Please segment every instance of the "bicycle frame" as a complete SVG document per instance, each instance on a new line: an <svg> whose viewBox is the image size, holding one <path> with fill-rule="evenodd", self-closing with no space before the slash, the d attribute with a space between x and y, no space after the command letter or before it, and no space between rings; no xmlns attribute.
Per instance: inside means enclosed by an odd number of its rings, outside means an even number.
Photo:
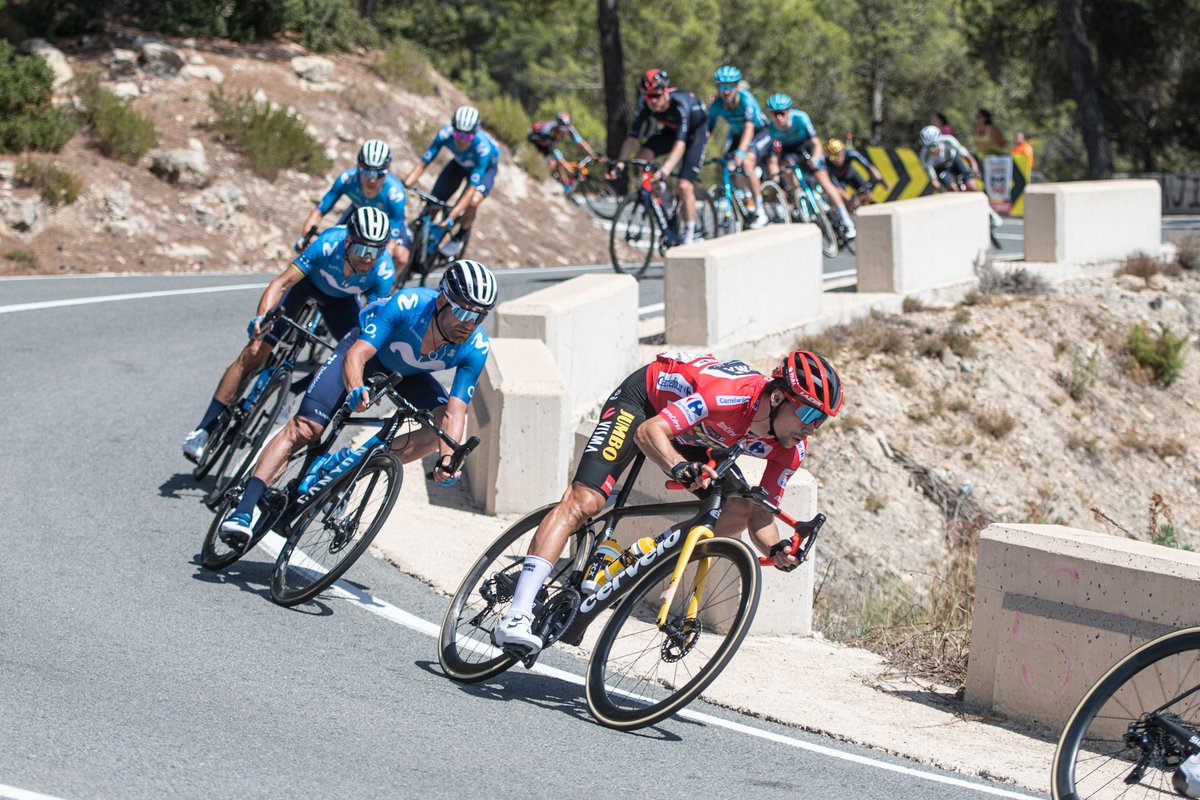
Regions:
<svg viewBox="0 0 1200 800"><path fill-rule="evenodd" d="M419 272L422 276L422 286L429 271L439 263L438 248L445 235L453 225L447 218L453 205L414 187L411 189L424 203L421 211L412 224L413 249L410 257L410 268L412 272ZM436 218L440 210L443 220L439 222Z"/></svg>
<svg viewBox="0 0 1200 800"><path fill-rule="evenodd" d="M637 165L641 165L643 170L639 189L639 197L643 205L653 217L658 225L663 236L663 249L676 238L671 228L671 222L659 193L654 188L653 175L658 169L658 165L654 163L636 159L629 162Z"/></svg>
<svg viewBox="0 0 1200 800"><path fill-rule="evenodd" d="M747 220L751 216L745 202L745 189L734 186L732 176L736 174L745 177L745 171L740 165L731 171L728 160L723 158L707 159L706 164L720 163L722 173L722 195L729 208L736 208L738 214L742 220Z"/></svg>

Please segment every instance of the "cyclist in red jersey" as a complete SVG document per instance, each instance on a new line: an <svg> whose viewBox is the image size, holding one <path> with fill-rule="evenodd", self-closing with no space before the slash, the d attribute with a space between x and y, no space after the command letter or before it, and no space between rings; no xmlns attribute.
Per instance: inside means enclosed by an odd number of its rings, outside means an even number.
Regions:
<svg viewBox="0 0 1200 800"><path fill-rule="evenodd" d="M491 635L498 646L519 645L531 654L541 651L542 641L531 629L533 603L572 531L601 511L621 472L636 453L634 445L675 480L695 491L707 488L717 473L706 463L705 449L744 443L748 454L768 461L760 485L775 504L781 500L786 485L803 461L808 439L827 418L838 414L843 398L840 378L827 360L806 350L789 352L768 378L737 359L725 362L711 355L664 353L632 374L608 397L572 481L558 504L542 520L531 542L511 604ZM772 515L744 498L730 498L713 531L718 535L735 536L748 529L755 546L765 555L774 555L776 568L789 571L799 564L794 556L771 550L781 540Z"/></svg>

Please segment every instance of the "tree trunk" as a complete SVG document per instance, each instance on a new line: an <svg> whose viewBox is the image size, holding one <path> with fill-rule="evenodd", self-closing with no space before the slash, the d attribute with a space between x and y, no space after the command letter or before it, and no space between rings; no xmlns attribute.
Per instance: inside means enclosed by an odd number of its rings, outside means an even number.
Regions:
<svg viewBox="0 0 1200 800"><path fill-rule="evenodd" d="M378 0L361 0L360 7L360 15L367 20L373 20L377 9Z"/></svg>
<svg viewBox="0 0 1200 800"><path fill-rule="evenodd" d="M1058 0L1060 34L1062 39L1072 82L1074 98L1077 105L1077 114L1088 157L1088 179L1109 179L1113 173L1113 158L1110 144L1106 134L1100 105L1099 88L1095 65L1093 61L1082 16L1081 0Z"/></svg>
<svg viewBox="0 0 1200 800"><path fill-rule="evenodd" d="M883 124L884 102L884 92L883 69L877 64L872 64L871 71L872 86L871 109L871 127L870 142L874 145L880 145Z"/></svg>
<svg viewBox="0 0 1200 800"><path fill-rule="evenodd" d="M605 98L607 139L606 148L607 155L612 159L617 156L628 131L629 111L624 90L624 61L618 14L618 0L598 0L598 24L603 71Z"/></svg>

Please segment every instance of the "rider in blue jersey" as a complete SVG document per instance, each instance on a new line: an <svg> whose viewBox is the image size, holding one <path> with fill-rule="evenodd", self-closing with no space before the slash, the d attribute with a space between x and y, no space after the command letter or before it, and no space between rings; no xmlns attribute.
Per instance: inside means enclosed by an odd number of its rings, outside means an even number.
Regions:
<svg viewBox="0 0 1200 800"><path fill-rule="evenodd" d="M408 261L411 248L411 238L405 223L406 192L404 184L389 172L391 161L390 147L382 140L372 139L363 143L358 153L357 166L341 172L322 199L306 219L296 247L297 252L303 249L302 245L342 196L348 197L351 203L342 213L337 224L344 225L356 208L370 206L383 211L392 223L388 247L398 274L402 274Z"/></svg>
<svg viewBox="0 0 1200 800"><path fill-rule="evenodd" d="M436 422L453 440L461 440L465 430L467 409L490 348L486 334L478 327L497 301L496 277L478 261L457 260L445 271L438 291L422 287L403 290L361 311L360 326L343 338L334 354L317 373L295 416L270 440L254 468L237 508L221 523L221 537L232 545L243 545L250 540L252 513L270 483L280 479L292 454L321 436L338 406L344 403L355 411L365 410L371 398L364 382L375 373L404 375L396 389L417 408L432 411ZM424 428L396 440L392 446L403 462L411 462L437 450L441 453L433 478L444 485L456 481L461 474L445 472L452 450L428 429ZM449 396L431 373L452 368L456 371Z"/></svg>
<svg viewBox="0 0 1200 800"><path fill-rule="evenodd" d="M754 96L749 90L740 88L742 74L738 68L726 64L713 73L719 95L710 104L707 127L711 134L719 118L724 118L729 128L725 158L736 166L742 166L754 200L754 218L748 223L748 228L761 228L769 222L762 210L761 183L754 167L768 157L771 145L771 136L767 126L767 120Z"/></svg>
<svg viewBox="0 0 1200 800"><path fill-rule="evenodd" d="M262 330L260 324L263 315L281 303L284 314L293 319L308 299L316 303L331 333L340 338L356 326L358 312L364 304L390 294L396 268L386 247L392 227L386 214L372 207L364 207L357 210L346 225L329 228L316 239L282 272L270 282L261 297L255 316L248 327L251 339L225 371L199 425L184 441L184 456L198 462L218 421L229 409L245 379L261 368L286 328L282 321L269 331Z"/></svg>
<svg viewBox="0 0 1200 800"><path fill-rule="evenodd" d="M466 179L467 185L449 213L450 219L458 221L459 228L449 241L442 246L442 253L448 257L463 256L478 208L492 190L500 156L499 146L492 136L481 128L478 110L471 106L460 106L453 115L451 124L444 126L438 131L429 147L404 180L405 186L413 186L443 147L453 158L443 169L430 193L446 202Z"/></svg>
<svg viewBox="0 0 1200 800"><path fill-rule="evenodd" d="M846 240L856 239L856 228L841 191L836 189L830 178L821 141L808 114L802 110L793 108L792 98L785 93L776 93L769 98L767 104L771 115L770 134L773 141L773 153L769 160L768 173L772 176L779 175L779 155L784 154L794 155L806 172L811 173L824 191L828 202L833 206L832 220L839 225ZM789 192L796 187L786 185L790 180L786 172L782 177Z"/></svg>

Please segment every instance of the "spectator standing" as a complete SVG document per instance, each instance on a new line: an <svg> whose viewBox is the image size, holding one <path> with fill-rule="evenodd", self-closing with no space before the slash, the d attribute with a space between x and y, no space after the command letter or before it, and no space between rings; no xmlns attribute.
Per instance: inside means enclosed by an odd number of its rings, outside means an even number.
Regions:
<svg viewBox="0 0 1200 800"><path fill-rule="evenodd" d="M974 154L979 157L990 155L1004 155L1008 153L1006 138L1000 129L993 124L991 112L982 108L977 111L972 132L972 138L974 146Z"/></svg>

